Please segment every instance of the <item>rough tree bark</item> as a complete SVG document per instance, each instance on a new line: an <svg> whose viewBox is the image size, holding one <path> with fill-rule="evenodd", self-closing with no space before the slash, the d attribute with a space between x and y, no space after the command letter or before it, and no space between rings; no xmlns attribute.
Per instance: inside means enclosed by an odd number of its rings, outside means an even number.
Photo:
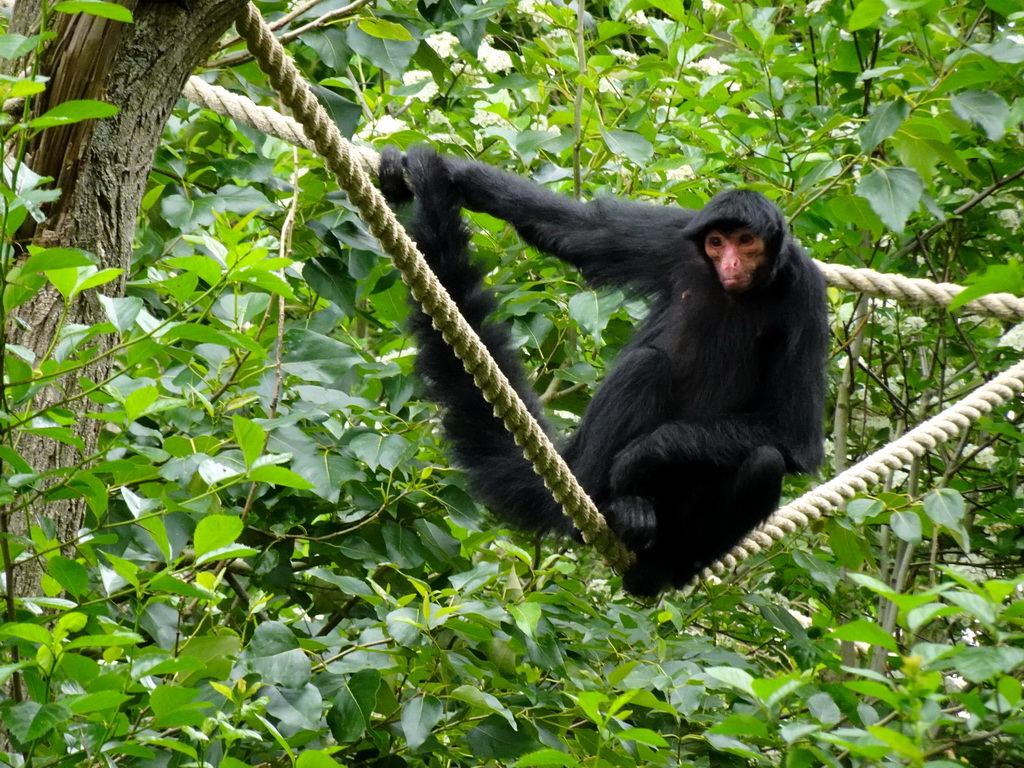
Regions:
<svg viewBox="0 0 1024 768"><path fill-rule="evenodd" d="M131 262L133 239L142 196L161 132L186 80L231 23L246 0L183 0L179 3L150 0L122 0L134 15L134 23L126 24L83 14L51 13L52 27L57 34L45 52L41 72L51 78L45 92L33 100L33 116L71 99L101 99L120 108L114 117L46 130L30 146L27 164L35 173L52 178L63 194L48 210L46 220L20 233L19 249L30 243L84 249L98 257L102 267L125 269L123 278L102 287L108 295L121 295ZM38 358L50 347L62 309L61 296L52 288L16 310L3 330L8 344L17 344L32 350ZM99 421L79 418L77 428L86 452L39 436L23 434L16 446L19 454L39 473L78 465L96 449ZM8 539L26 536L34 522L44 517L54 522L59 542L71 541L81 525L85 507L80 499L55 500L16 514L0 509L0 526ZM4 562L7 619L13 619L18 599L39 594L41 573L40 558L14 558L16 562ZM108 378L111 362L104 357L88 369L52 383L34 400L33 409L40 412L79 391L77 375L95 382ZM9 31L33 35L39 18L39 0L17 0ZM94 296L86 296L75 302L67 321L90 326L104 319ZM91 407L87 397L66 406L80 415Z"/></svg>

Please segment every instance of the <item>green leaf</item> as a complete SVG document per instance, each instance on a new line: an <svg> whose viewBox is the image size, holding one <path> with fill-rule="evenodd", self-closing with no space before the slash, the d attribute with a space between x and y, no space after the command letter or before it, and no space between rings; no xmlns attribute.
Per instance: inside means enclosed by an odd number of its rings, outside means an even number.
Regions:
<svg viewBox="0 0 1024 768"><path fill-rule="evenodd" d="M295 763L296 768L342 768L342 764L338 762L326 750L304 750L298 757ZM223 768L223 760L220 765Z"/></svg>
<svg viewBox="0 0 1024 768"><path fill-rule="evenodd" d="M908 168L879 168L861 180L856 189L857 194L868 201L872 209L887 226L898 233L902 233L907 220L919 203L923 190L923 182L916 172Z"/></svg>
<svg viewBox="0 0 1024 768"><path fill-rule="evenodd" d="M923 754L913 741L906 736L885 726L867 726L867 730L873 735L894 749L898 754L915 762L922 760Z"/></svg>
<svg viewBox="0 0 1024 768"><path fill-rule="evenodd" d="M669 742L662 736L654 731L646 728L633 727L624 729L616 734L617 739L624 742L634 742L657 748L665 748L670 746ZM766 734L768 729L762 724ZM753 719L753 716L746 716Z"/></svg>
<svg viewBox="0 0 1024 768"><path fill-rule="evenodd" d="M62 726L70 720L71 712L62 704L40 704L34 701L25 701L13 705L3 712L3 721L12 733L20 742L27 743L39 738Z"/></svg>
<svg viewBox="0 0 1024 768"><path fill-rule="evenodd" d="M1010 115L1009 108L1003 98L990 91L968 91L951 96L950 103L955 116L979 126L991 141L998 141L1005 135L1007 123Z"/></svg>
<svg viewBox="0 0 1024 768"><path fill-rule="evenodd" d="M859 130L862 151L866 153L870 152L880 143L894 134L906 119L909 113L909 107L906 101L901 99L893 102L888 102L878 105L872 113L868 123Z"/></svg>
<svg viewBox="0 0 1024 768"><path fill-rule="evenodd" d="M0 36L0 58L9 59L19 58L33 50L39 41L39 36L28 37L18 34L7 32Z"/></svg>
<svg viewBox="0 0 1024 768"><path fill-rule="evenodd" d="M100 0L65 0L54 6L54 10L70 14L79 13L84 13L126 23L133 23L133 16L129 9L116 3L104 2Z"/></svg>
<svg viewBox="0 0 1024 768"><path fill-rule="evenodd" d="M71 124L90 119L99 119L109 117L117 113L119 108L111 104L93 100L68 100L54 107L42 115L30 121L29 126L35 130Z"/></svg>
<svg viewBox="0 0 1024 768"><path fill-rule="evenodd" d="M185 688L172 685L158 685L150 695L149 702L154 714L153 726L160 728L179 728L185 726L196 726L202 724L205 718L199 710L211 707L210 703L199 698L199 691L192 688Z"/></svg>
<svg viewBox="0 0 1024 768"><path fill-rule="evenodd" d="M498 698L481 690L477 687L469 685L461 685L452 692L452 698L465 702L475 707L498 714L505 718L513 729L517 729L513 714L501 702Z"/></svg>
<svg viewBox="0 0 1024 768"><path fill-rule="evenodd" d="M410 749L415 750L425 742L430 735L431 731L443 714L443 708L440 701L431 696L417 696L409 701L403 706L400 721L403 733L407 744Z"/></svg>
<svg viewBox="0 0 1024 768"><path fill-rule="evenodd" d="M135 297L111 297L98 293L97 298L107 317L119 332L124 333L133 327L144 306L141 298Z"/></svg>
<svg viewBox="0 0 1024 768"><path fill-rule="evenodd" d="M252 467L253 463L258 459L266 443L267 435L263 428L250 420L235 414L232 418L233 430L236 441L242 451L247 467Z"/></svg>
<svg viewBox="0 0 1024 768"><path fill-rule="evenodd" d="M215 551L235 542L243 530L244 524L239 517L228 515L217 514L204 517L196 527L194 537L196 556L197 560L204 554Z"/></svg>
<svg viewBox="0 0 1024 768"><path fill-rule="evenodd" d="M47 561L47 573L60 584L62 588L74 596L79 597L87 593L89 584L89 572L82 564L56 554Z"/></svg>
<svg viewBox="0 0 1024 768"><path fill-rule="evenodd" d="M407 29L400 24L376 18L361 18L358 23L359 29L369 35L376 38L389 40L402 41L412 41L413 37Z"/></svg>
<svg viewBox="0 0 1024 768"><path fill-rule="evenodd" d="M846 26L849 31L855 31L869 27L879 20L887 12L887 7L882 0L862 0L855 7L853 11L848 18Z"/></svg>
<svg viewBox="0 0 1024 768"><path fill-rule="evenodd" d="M754 678L744 670L732 667L709 667L704 671L709 675L726 684L748 695L752 698L758 698L755 693L753 687L753 682Z"/></svg>
<svg viewBox="0 0 1024 768"><path fill-rule="evenodd" d="M521 728L517 731L512 729L503 718L492 714L481 724L471 730L467 735L470 752L477 761L493 760L499 762L508 761L528 752L536 751L542 744L532 735L533 729Z"/></svg>
<svg viewBox="0 0 1024 768"><path fill-rule="evenodd" d="M625 155L633 162L640 165L647 164L652 159L654 152L654 146L643 136L636 132L616 129L606 129L602 127L601 132L607 146L612 153L618 156Z"/></svg>
<svg viewBox="0 0 1024 768"><path fill-rule="evenodd" d="M327 721L333 736L341 743L352 742L359 738L371 724L372 714L376 707L377 695L381 685L381 673L373 669L365 669L354 673L337 693L334 706L327 716Z"/></svg>
<svg viewBox="0 0 1024 768"><path fill-rule="evenodd" d="M261 466L247 473L247 478L255 482L265 482L277 486L309 490L316 488L315 484L311 482L294 472L284 467L276 466Z"/></svg>
<svg viewBox="0 0 1024 768"><path fill-rule="evenodd" d="M106 690L70 698L65 700L72 714L85 714L95 712L105 712L110 716L116 715L121 705L132 697L114 690Z"/></svg>
<svg viewBox="0 0 1024 768"><path fill-rule="evenodd" d="M124 406L126 417L126 421L130 422L135 421L142 415L148 412L148 410L157 400L159 396L159 389L155 386L146 386L135 390L128 395L124 401Z"/></svg>
<svg viewBox="0 0 1024 768"><path fill-rule="evenodd" d="M922 536L922 529L921 520L917 513L913 511L899 511L893 513L890 519L890 525L894 533L902 540L912 544L920 543Z"/></svg>
<svg viewBox="0 0 1024 768"><path fill-rule="evenodd" d="M881 647L894 652L898 650L896 642L892 635L870 620L860 619L834 629L831 634L836 639L854 642L862 642Z"/></svg>
<svg viewBox="0 0 1024 768"><path fill-rule="evenodd" d="M574 768L581 764L578 760L572 756L560 751L553 749L543 749L523 756L516 763L517 768L531 768L535 766L563 766L567 768Z"/></svg>
<svg viewBox="0 0 1024 768"><path fill-rule="evenodd" d="M366 464L369 469L374 470L381 468L391 472L415 453L416 446L400 435L396 434L383 435L374 433L365 433L355 436L349 446L357 457Z"/></svg>
<svg viewBox="0 0 1024 768"><path fill-rule="evenodd" d="M21 639L33 643L44 645L48 645L52 640L52 634L44 627L39 625L26 623L7 623L0 626L0 637L12 637Z"/></svg>
<svg viewBox="0 0 1024 768"><path fill-rule="evenodd" d="M967 510L965 501L959 491L951 488L940 488L930 492L924 497L922 505L928 517L935 523L944 527L954 535L959 545L966 551L970 551L970 538L963 523Z"/></svg>
<svg viewBox="0 0 1024 768"><path fill-rule="evenodd" d="M347 41L352 50L367 59L374 65L399 79L408 66L419 45L419 41L411 37L407 40L385 39L372 36L363 31L359 25L348 25L347 30Z"/></svg>
<svg viewBox="0 0 1024 768"><path fill-rule="evenodd" d="M55 248L38 249L33 247L30 250L32 255L20 265L22 273L35 272L44 272L56 269L66 269L80 267L95 267L97 263L96 259L89 253L76 249L55 247Z"/></svg>
<svg viewBox="0 0 1024 768"><path fill-rule="evenodd" d="M222 265L213 258L203 255L176 257L165 259L164 263L174 269L182 270L196 274L211 287L217 285L222 278L224 269Z"/></svg>

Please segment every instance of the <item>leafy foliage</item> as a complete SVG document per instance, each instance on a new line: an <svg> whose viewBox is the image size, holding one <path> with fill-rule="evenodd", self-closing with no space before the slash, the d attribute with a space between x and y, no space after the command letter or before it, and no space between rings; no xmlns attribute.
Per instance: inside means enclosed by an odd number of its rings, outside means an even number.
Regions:
<svg viewBox="0 0 1024 768"><path fill-rule="evenodd" d="M0 538L7 578L20 560L45 561L44 594L9 599L0 632L3 723L17 747L10 764L172 766L561 766L1020 766L1024 755L1020 470L1024 446L1016 407L991 416L818 526L745 563L738 572L646 606L632 603L589 551L535 544L494 528L449 469L412 371L404 286L316 158L182 102L155 159L126 296L101 300L107 322L88 328L68 322L42 358L13 343L19 309L50 283L70 302L116 276L92 255L61 248L12 249L18 226L54 194L22 165L8 171L3 188L1 498L6 515L33 514L32 536ZM1021 289L1024 44L1020 7L1010 0L812 2L781 4L620 0L588 5L580 33L573 7L532 1L380 3L339 25L315 24L316 7L290 23L308 26L289 46L343 130L370 144L428 142L530 175L555 187L698 207L720 187L746 183L779 201L808 250L823 260L960 283L976 272L979 291ZM1013 361L1024 346L1024 326L833 292L832 452L840 469L937 412ZM569 427L644 308L618 294L589 292L563 267L524 249L500 221L474 216L475 242L519 344L560 424ZM83 397L97 403L104 428L100 451L43 478L18 439L32 433L83 449L75 413ZM4 124L8 143L68 121L103 117L105 104L69 103L34 121ZM41 408L42 387L75 379L98 353L116 359L115 375ZM68 496L87 500L89 517L75 541L58 541L46 504ZM251 63L210 74L251 94L268 86ZM5 98L35 95L47 84L27 78L4 82ZM0 37L0 56L15 58L43 41ZM795 477L786 491L794 497L812 483ZM264 4L268 17L281 16L285 4Z"/></svg>

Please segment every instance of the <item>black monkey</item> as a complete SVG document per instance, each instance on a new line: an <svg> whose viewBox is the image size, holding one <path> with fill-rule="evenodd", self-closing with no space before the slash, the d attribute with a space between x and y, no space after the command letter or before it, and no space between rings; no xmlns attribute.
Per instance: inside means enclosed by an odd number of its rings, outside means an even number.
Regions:
<svg viewBox="0 0 1024 768"><path fill-rule="evenodd" d="M417 199L410 229L422 252L536 417L542 410L527 384L506 328L485 322L496 306L469 258L468 234L460 216L462 206L509 221L529 244L576 266L593 285L615 285L652 299L651 311L586 408L578 429L561 449L564 457L618 535L637 553L637 563L624 576L624 588L637 595L653 595L668 587L682 587L777 508L783 474L814 472L823 458L822 416L828 335L823 278L792 238L780 210L759 193L742 189L719 193L700 211L608 199L583 204L481 163L441 156L427 148L415 148L406 155L387 147L381 157L380 188L392 203ZM510 525L528 531L572 534L572 526L426 316L419 312L412 322L419 343L418 366L432 396L444 409L443 424L457 463L467 471L477 497Z"/></svg>

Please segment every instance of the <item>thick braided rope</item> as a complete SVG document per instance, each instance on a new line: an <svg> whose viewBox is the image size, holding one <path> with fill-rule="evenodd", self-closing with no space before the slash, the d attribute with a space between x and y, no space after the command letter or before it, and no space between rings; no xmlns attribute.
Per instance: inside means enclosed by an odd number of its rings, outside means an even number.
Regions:
<svg viewBox="0 0 1024 768"><path fill-rule="evenodd" d="M951 283L938 283L923 279L906 277L898 274L880 273L869 269L817 262L828 283L837 287L856 290L874 296L884 296L922 304L948 305L965 287ZM1024 317L1024 299L1005 293L995 293L985 295L965 304L962 309L966 311L997 316L1006 319L1019 319Z"/></svg>
<svg viewBox="0 0 1024 768"><path fill-rule="evenodd" d="M892 298L920 304L948 305L954 297L964 290L963 286L950 283L938 283L924 279L815 261L829 284L840 288L859 291L874 296ZM268 134L315 151L316 147L304 134L298 122L269 108L259 106L247 98L193 76L186 84L183 95L192 102ZM1005 293L992 293L965 304L963 310L979 314L992 315L1011 320L1024 318L1024 299ZM375 174L379 158L373 150L365 147L353 147L359 154L359 159L366 172Z"/></svg>
<svg viewBox="0 0 1024 768"><path fill-rule="evenodd" d="M617 570L627 569L635 558L612 534L605 521L491 357L478 336L462 317L454 303L428 267L422 255L397 221L384 200L357 163L353 146L344 140L254 6L249 3L236 21L236 29L284 102L293 112L326 164L394 263L411 292L460 359L494 409L552 493L584 536Z"/></svg>
<svg viewBox="0 0 1024 768"><path fill-rule="evenodd" d="M770 518L730 552L704 571L704 576L720 573L734 568L740 562L816 519L879 482L890 472L908 465L914 457L920 457L936 446L965 432L982 416L1024 390L1024 360L1016 364L974 392L834 478L776 511Z"/></svg>

